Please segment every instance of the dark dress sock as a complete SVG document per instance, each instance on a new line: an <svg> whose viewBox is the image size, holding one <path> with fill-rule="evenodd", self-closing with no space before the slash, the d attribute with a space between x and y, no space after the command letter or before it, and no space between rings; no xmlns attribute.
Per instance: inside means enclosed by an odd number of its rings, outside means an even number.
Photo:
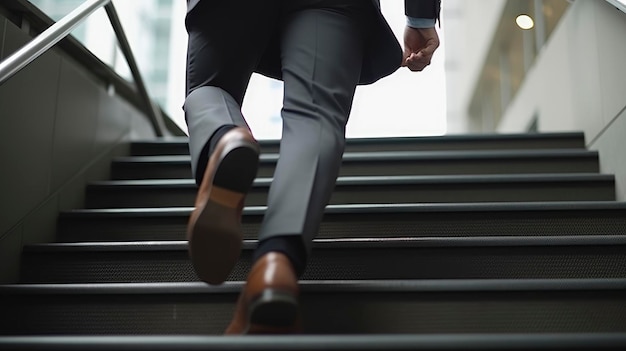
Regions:
<svg viewBox="0 0 626 351"><path fill-rule="evenodd" d="M236 127L236 125L224 125L217 129L205 144L201 153L198 161L198 165L195 177L196 177L196 184L199 186L201 183L204 176L204 173L208 164L208 160L215 149L218 142L227 132Z"/></svg>
<svg viewBox="0 0 626 351"><path fill-rule="evenodd" d="M278 236L269 238L260 242L253 256L253 264L264 255L270 252L279 252L285 254L290 260L295 270L298 277L302 275L306 267L307 257L307 253L301 236L297 235L287 235L285 236Z"/></svg>
<svg viewBox="0 0 626 351"><path fill-rule="evenodd" d="M224 125L217 129L211 137L208 144L209 144L209 148L207 154L210 158L210 156L216 148L217 144L222 137L229 131L237 127L234 125Z"/></svg>

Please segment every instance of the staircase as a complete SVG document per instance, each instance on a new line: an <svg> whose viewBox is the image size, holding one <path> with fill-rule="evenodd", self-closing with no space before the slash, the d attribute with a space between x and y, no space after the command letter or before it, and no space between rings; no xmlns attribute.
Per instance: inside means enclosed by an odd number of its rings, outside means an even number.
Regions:
<svg viewBox="0 0 626 351"><path fill-rule="evenodd" d="M86 189L85 208L61 213L58 220L58 242L24 247L20 284L0 286L0 349L23 350L521 350L626 350L626 204L615 201L614 176L599 174L598 153L586 150L581 133L461 136L349 140L338 184L329 205L302 282L301 306L305 335L283 336L220 337L231 317L236 298L247 273L277 156L278 143L263 140L261 167L244 211L243 226L245 240L242 256L226 284L212 287L198 281L188 260L184 235L196 188L190 177L190 160L185 139L133 143L131 155L112 162L112 180L91 183Z"/></svg>

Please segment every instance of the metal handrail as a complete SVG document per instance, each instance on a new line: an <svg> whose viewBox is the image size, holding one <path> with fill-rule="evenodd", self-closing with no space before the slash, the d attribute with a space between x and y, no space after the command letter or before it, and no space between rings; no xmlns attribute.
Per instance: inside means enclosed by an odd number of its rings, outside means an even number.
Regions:
<svg viewBox="0 0 626 351"><path fill-rule="evenodd" d="M622 11L626 13L626 1L624 0L607 0L610 4Z"/></svg>
<svg viewBox="0 0 626 351"><path fill-rule="evenodd" d="M65 37L79 24L89 15L110 1L111 0L90 0L82 4L73 11L32 40L22 48L1 62L0 63L0 85L33 61Z"/></svg>
<svg viewBox="0 0 626 351"><path fill-rule="evenodd" d="M114 6L111 0L88 0L57 22L51 26L19 50L0 62L0 85L4 84L7 80L63 39L78 25L94 12L104 6L108 17L137 87L141 99L143 100L156 135L162 137L165 126L162 115L150 98L124 31Z"/></svg>

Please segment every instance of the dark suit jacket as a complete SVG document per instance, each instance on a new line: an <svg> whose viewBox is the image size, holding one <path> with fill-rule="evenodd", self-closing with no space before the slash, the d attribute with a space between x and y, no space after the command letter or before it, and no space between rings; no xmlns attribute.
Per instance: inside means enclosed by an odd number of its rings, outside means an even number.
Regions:
<svg viewBox="0 0 626 351"><path fill-rule="evenodd" d="M360 80L359 84L369 84L392 73L399 68L402 58L402 49L380 10L380 0L371 0L376 9L375 21L372 25L372 30L366 44ZM272 78L281 79L280 52L278 41L274 40L270 44L257 68L257 72ZM440 0L405 0L405 14L410 17L439 19L440 5ZM188 7L187 13L188 17L202 0L187 0Z"/></svg>

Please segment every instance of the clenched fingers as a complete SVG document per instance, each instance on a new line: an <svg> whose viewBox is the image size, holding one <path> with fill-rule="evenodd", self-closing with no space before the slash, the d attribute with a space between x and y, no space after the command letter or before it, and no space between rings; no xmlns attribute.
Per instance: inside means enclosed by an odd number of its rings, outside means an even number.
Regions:
<svg viewBox="0 0 626 351"><path fill-rule="evenodd" d="M404 59L403 66L405 66L414 72L421 71L431 64L432 54L429 55L423 51L421 51L417 53L411 53Z"/></svg>

